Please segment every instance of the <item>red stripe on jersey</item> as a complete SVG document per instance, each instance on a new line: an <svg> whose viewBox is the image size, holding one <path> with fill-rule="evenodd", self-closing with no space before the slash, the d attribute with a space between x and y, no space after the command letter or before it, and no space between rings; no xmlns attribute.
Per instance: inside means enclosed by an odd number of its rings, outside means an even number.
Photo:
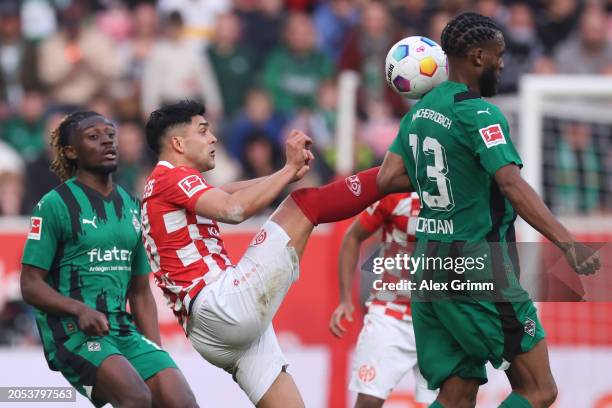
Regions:
<svg viewBox="0 0 612 408"><path fill-rule="evenodd" d="M385 256L395 256L395 250L399 247L406 247L408 243L416 240L415 234L417 217L420 210L419 199L417 193L400 193L388 195L360 215L360 222L370 230L373 226L382 227L382 243L389 248L394 249L394 253L386 252ZM410 297L397 292L379 291L373 289L365 305L371 310L379 310L388 315L403 320L411 320ZM396 283L402 280L410 280L411 276L409 270L402 270L398 276L386 271L381 275L380 280L384 283ZM378 295L385 300L377 299Z"/></svg>
<svg viewBox="0 0 612 408"><path fill-rule="evenodd" d="M176 168L166 162L159 162L147 181L143 197L142 210L143 240L156 282L162 291L180 324L186 328L190 303L205 285L217 279L231 264L225 248L216 222L196 215L194 209L199 196L212 189L197 170L184 167Z"/></svg>

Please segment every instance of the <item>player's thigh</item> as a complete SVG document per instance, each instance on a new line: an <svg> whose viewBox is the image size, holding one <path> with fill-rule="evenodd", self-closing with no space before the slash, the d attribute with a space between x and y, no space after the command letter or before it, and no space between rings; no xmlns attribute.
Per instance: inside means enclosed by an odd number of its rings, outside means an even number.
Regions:
<svg viewBox="0 0 612 408"><path fill-rule="evenodd" d="M353 359L349 389L360 394L372 396L385 401L391 392L397 385L405 374L410 371L417 363L417 357L411 323L377 312L369 312L364 318L364 324L359 336Z"/></svg>
<svg viewBox="0 0 612 408"><path fill-rule="evenodd" d="M109 402L114 406L139 406L146 407L151 406L151 395L148 388L138 373L126 358L118 353L107 357L98 368L96 378L96 383L93 389L92 399Z"/></svg>
<svg viewBox="0 0 612 408"><path fill-rule="evenodd" d="M420 372L426 380L430 390L438 389L449 377L456 376L466 379L475 379L480 384L486 383L487 379L485 367L486 360L473 358L456 339L454 331L460 330L460 326L452 330L448 329L438 314L433 302L412 302L412 308L413 324Z"/></svg>
<svg viewBox="0 0 612 408"><path fill-rule="evenodd" d="M279 393L288 397L297 398L298 395L297 388L293 387L285 381L281 381L280 385L275 383L281 372L285 371L288 363L280 348L272 325L270 325L261 336L252 343L249 348L240 355L234 368L233 375L235 380L254 405L257 405L264 396L274 385L274 389Z"/></svg>
<svg viewBox="0 0 612 408"><path fill-rule="evenodd" d="M168 408L193 408L198 406L195 397L186 380L180 370L176 368L167 368L160 371L153 376L146 380L146 384L151 391L153 402L153 407Z"/></svg>
<svg viewBox="0 0 612 408"><path fill-rule="evenodd" d="M269 219L282 227L290 238L289 245L295 248L299 258L301 259L306 244L314 226L302 212L302 211L291 197L287 197L272 215Z"/></svg>

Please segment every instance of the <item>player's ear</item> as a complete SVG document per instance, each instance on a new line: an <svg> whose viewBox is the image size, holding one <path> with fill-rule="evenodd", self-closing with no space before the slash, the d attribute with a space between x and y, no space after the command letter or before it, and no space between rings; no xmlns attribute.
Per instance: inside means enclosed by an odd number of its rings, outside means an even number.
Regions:
<svg viewBox="0 0 612 408"><path fill-rule="evenodd" d="M468 58L475 66L480 67L484 65L485 54L485 50L481 47L473 47L475 48L471 48L468 52Z"/></svg>
<svg viewBox="0 0 612 408"><path fill-rule="evenodd" d="M184 140L181 134L173 134L169 136L169 142L173 150L174 150L180 153L184 153Z"/></svg>
<svg viewBox="0 0 612 408"><path fill-rule="evenodd" d="M73 145L68 145L63 147L64 154L68 160L76 160L78 157L76 150Z"/></svg>

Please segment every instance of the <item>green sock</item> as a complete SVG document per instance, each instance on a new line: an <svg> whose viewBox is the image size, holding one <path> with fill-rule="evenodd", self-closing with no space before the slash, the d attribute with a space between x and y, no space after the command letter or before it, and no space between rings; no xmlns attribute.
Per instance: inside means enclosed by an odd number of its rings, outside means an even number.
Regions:
<svg viewBox="0 0 612 408"><path fill-rule="evenodd" d="M441 403L436 400L427 408L444 408L444 407Z"/></svg>
<svg viewBox="0 0 612 408"><path fill-rule="evenodd" d="M518 393L512 392L501 404L498 408L533 408L527 399Z"/></svg>

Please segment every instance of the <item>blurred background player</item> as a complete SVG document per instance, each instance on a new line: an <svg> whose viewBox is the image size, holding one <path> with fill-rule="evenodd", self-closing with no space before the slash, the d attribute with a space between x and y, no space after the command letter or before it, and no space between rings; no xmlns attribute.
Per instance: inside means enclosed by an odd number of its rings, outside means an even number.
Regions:
<svg viewBox="0 0 612 408"><path fill-rule="evenodd" d="M415 398L417 402L430 403L436 399L436 393L428 389L425 381L419 371L412 323L409 291L377 290L373 288L366 303L367 311L355 352L349 389L358 393L355 408L380 408L393 390L408 371L413 371L415 379ZM361 244L373 234L382 228L382 256L393 258L398 253L409 253L413 248L408 246L410 242L414 242L416 222L420 207L417 193L399 193L388 195L365 210L351 225L345 234L339 255L340 304L331 316L330 329L335 336L342 337L346 330L341 324L342 318L351 322L354 309L352 299L352 278L356 269ZM410 270L386 270L380 278L383 283L394 283L410 280Z"/></svg>
<svg viewBox="0 0 612 408"><path fill-rule="evenodd" d="M308 149L311 139L302 132L292 131L286 142L286 163L282 169L269 176L230 184L217 188L208 185L201 173L215 168L215 151L217 139L211 131L202 105L192 101L185 101L155 110L146 124L148 145L159 155L159 161L148 180L143 196L142 215L145 246L157 282L194 347L206 360L230 373L256 407L303 407L304 403L291 376L286 372L287 362L278 344L271 321L293 282L298 279L300 259L307 241L315 225L344 219L355 215L381 197L375 185L377 167L321 187L298 189L285 199L254 238L244 255L236 265L231 263L216 222L239 224L267 207L289 183L301 179L309 170L313 155ZM397 185L407 189L407 180L400 178Z"/></svg>
<svg viewBox="0 0 612 408"><path fill-rule="evenodd" d="M197 407L195 399L187 383L168 353L161 348L156 306L149 285L149 268L142 243L138 201L112 182L112 175L117 169L117 138L115 126L106 118L92 111L80 111L67 116L52 133L51 142L55 156L52 169L64 183L45 195L34 208L30 231L24 251L21 289L24 300L36 308L36 318L47 361L52 370L58 371L97 407L110 402L113 406L130 407ZM130 302L131 314L126 312L126 299Z"/></svg>
<svg viewBox="0 0 612 408"><path fill-rule="evenodd" d="M534 304L520 284L518 258L516 254L514 224L517 214L561 249L578 274L593 274L599 267L599 260L588 247L577 243L569 231L557 221L537 194L520 176L522 162L511 140L507 120L496 106L481 98L496 95L503 67L504 37L499 27L488 17L468 12L455 17L442 32L442 46L448 57L449 79L424 96L403 119L399 132L386 157L378 177L379 186L383 192L387 182L407 174L423 201L417 232L418 242L414 257L487 257L485 268L465 272L460 279L494 282L494 290L485 294L465 291L449 292L451 297L431 299L432 293L413 295L412 309L419 365L430 389L440 388L439 397L430 407L474 407L479 386L487 382L485 363L489 360L494 367L505 371L513 390L500 406L507 408L549 407L556 400L557 390L550 368L545 335ZM449 282L451 270L419 268L414 276L417 285L426 280ZM447 119L440 123L418 114L425 109Z"/></svg>

